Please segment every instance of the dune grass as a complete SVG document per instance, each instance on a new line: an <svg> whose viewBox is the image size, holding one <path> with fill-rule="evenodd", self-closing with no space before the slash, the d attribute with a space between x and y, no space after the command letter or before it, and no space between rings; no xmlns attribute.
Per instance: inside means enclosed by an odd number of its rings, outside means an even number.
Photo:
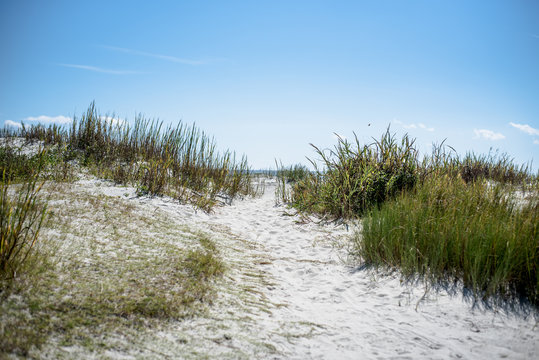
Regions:
<svg viewBox="0 0 539 360"><path fill-rule="evenodd" d="M40 347L52 333L60 339L61 345L79 344L100 348L99 338L104 333L114 333L118 327L126 331L150 323L152 319L177 319L197 313L204 303L210 303L214 289L213 282L223 274L225 266L213 241L207 235L180 229L166 219L154 220L155 214L140 216L130 213L129 207L113 198L101 199L98 195L79 200L76 193L62 199L62 188L84 171L123 184L136 186L139 194L168 195L207 211L220 204L242 196L257 194L251 183L251 174L245 157L238 159L233 152L218 153L214 140L194 126L163 127L163 123L138 116L133 124L113 122L109 117L100 117L93 103L80 119L75 119L69 128L54 126L25 126L17 130L3 129L0 150L0 306L0 357L7 354L27 356L33 347ZM45 181L55 189L42 196ZM43 256L43 262L29 261L35 253ZM176 236L180 242L174 245L166 236ZM68 247L71 252L60 255ZM167 241L155 242L164 236ZM21 137L27 142L21 145Z"/></svg>
<svg viewBox="0 0 539 360"><path fill-rule="evenodd" d="M10 136L22 136L29 141L41 140L47 145L56 145L62 155L55 159L66 169L69 163L75 160L80 164L91 169L97 176L113 180L120 184L129 184L137 186L140 194L161 195L170 195L184 202L191 203L207 211L219 203L229 202L236 197L256 194L256 189L251 186L251 174L246 157L237 158L234 152L226 151L219 154L214 140L195 126L188 126L180 122L176 127L169 126L165 128L162 122L145 118L140 115L136 117L133 125L126 122L111 121L112 117L99 115L93 102L79 120L75 117L69 129L54 126L44 127L40 125L22 128L19 133ZM62 174L67 171L55 171Z"/></svg>
<svg viewBox="0 0 539 360"><path fill-rule="evenodd" d="M203 314L217 296L219 280L228 268L218 247L218 239L173 221L163 212L143 211L138 204L120 197L93 194L76 185L50 182L41 189L49 195L49 211L54 214L43 226L39 240L47 246L39 249L50 251L47 264L41 268L39 273L21 277L9 290L0 294L0 358L7 356L39 357L39 349L44 345L59 347L82 347L99 358L112 344L102 339L127 338L126 342L138 340L139 335L173 321Z"/></svg>
<svg viewBox="0 0 539 360"><path fill-rule="evenodd" d="M277 181L277 186L275 191L276 201L277 204L283 203L287 203L291 195L290 186L293 186L300 181L304 181L311 173L309 169L305 165L301 164L290 165L289 167L285 167L282 163L275 161L277 170L271 174L269 171L267 176L273 177L274 175Z"/></svg>
<svg viewBox="0 0 539 360"><path fill-rule="evenodd" d="M513 198L509 189L501 184L490 186L485 181L467 184L459 179L444 177L430 178L416 188L379 207L373 208L363 219L361 232L354 235L353 239L357 253L366 263L392 268L399 268L405 277L419 275L437 283L455 283L459 281L481 299L485 300L493 296L500 296L507 299L522 296L528 298L532 303L539 304L539 197L535 194L520 202Z"/></svg>
<svg viewBox="0 0 539 360"><path fill-rule="evenodd" d="M353 144L344 139L339 137L337 145L331 150L323 150L311 144L320 159L320 163L310 160L316 171L303 173L302 177L293 184L289 193L285 194L283 200L301 212L310 212L334 219L356 217L361 215L372 206L379 204L403 190L413 187L417 179L417 152L413 146L414 141L405 135L399 144L388 128L381 138L368 145L361 145L356 137Z"/></svg>
<svg viewBox="0 0 539 360"><path fill-rule="evenodd" d="M460 281L478 297L485 300L497 297L505 299L523 297L535 304L539 304L539 176L530 174L528 166L516 166L506 154L477 155L470 153L463 157L457 156L452 148L443 144L434 147L432 154L420 160L413 140L406 135L399 141L388 129L381 138L368 145L352 144L341 138L333 150L322 150L313 145L320 162L311 161L317 170L281 191L282 199L298 211L318 214L326 219L361 219L362 229L351 237L353 246L351 251L364 263L386 268L399 268L406 277L420 276L437 283L455 283Z"/></svg>
<svg viewBox="0 0 539 360"><path fill-rule="evenodd" d="M47 214L47 203L40 198L39 194L44 182L39 179L43 164L45 151L41 151L33 157L19 156L11 152L9 148L0 148L0 170L2 174L0 185L0 295L23 268L34 247L39 236L40 231Z"/></svg>
<svg viewBox="0 0 539 360"><path fill-rule="evenodd" d="M286 183L295 183L304 179L310 174L310 170L305 165L301 164L295 164L288 167L283 166L283 164L276 161L277 168L276 175L277 177Z"/></svg>

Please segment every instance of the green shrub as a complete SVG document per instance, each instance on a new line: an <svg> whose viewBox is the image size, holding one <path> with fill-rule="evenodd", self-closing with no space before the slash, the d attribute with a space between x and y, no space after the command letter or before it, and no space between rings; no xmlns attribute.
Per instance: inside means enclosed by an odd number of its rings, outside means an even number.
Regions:
<svg viewBox="0 0 539 360"><path fill-rule="evenodd" d="M423 276L434 282L461 282L477 295L486 299L498 295L504 298L525 297L535 304L539 304L539 233L539 178L530 174L527 166L516 166L506 154L492 154L480 156L470 153L461 159L452 148L443 144L435 145L431 154L420 161L412 139L405 135L399 143L388 129L381 139L369 145L351 144L341 137L333 150L321 150L313 145L321 164L311 161L317 170L287 186L284 175L280 180L277 194L283 201L301 212L315 213L328 218L362 218L362 230L353 236L353 254L366 263L391 268L399 268L405 276ZM527 200L519 199L523 194L527 194Z"/></svg>

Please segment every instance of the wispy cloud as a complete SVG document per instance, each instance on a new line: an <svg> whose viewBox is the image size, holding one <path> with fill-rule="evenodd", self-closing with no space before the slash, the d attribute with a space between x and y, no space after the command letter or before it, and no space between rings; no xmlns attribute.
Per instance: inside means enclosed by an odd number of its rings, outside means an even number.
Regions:
<svg viewBox="0 0 539 360"><path fill-rule="evenodd" d="M500 133L496 133L490 130L484 129L474 129L474 132L477 138L483 138L494 141L499 140L505 139L504 135Z"/></svg>
<svg viewBox="0 0 539 360"><path fill-rule="evenodd" d="M537 139L536 138L533 142L534 144L539 145L539 140Z"/></svg>
<svg viewBox="0 0 539 360"><path fill-rule="evenodd" d="M422 129L427 131L432 132L435 130L433 127L428 127L424 124L422 123L418 123L417 126Z"/></svg>
<svg viewBox="0 0 539 360"><path fill-rule="evenodd" d="M21 128L22 126L22 124L11 120L5 120L4 123L4 127Z"/></svg>
<svg viewBox="0 0 539 360"><path fill-rule="evenodd" d="M63 116L62 115L51 117L52 116L40 115L42 116L32 117L28 117L23 120L28 121L37 122L45 124L66 124L71 122L73 120L69 117Z"/></svg>
<svg viewBox="0 0 539 360"><path fill-rule="evenodd" d="M139 74L142 72L126 70L107 69L94 66L87 65L73 64L68 64L60 63L59 66L86 70L95 72L111 74L120 75L135 74Z"/></svg>
<svg viewBox="0 0 539 360"><path fill-rule="evenodd" d="M526 124L518 124L511 122L509 124L514 127L530 135L538 135L539 137L539 129L534 128Z"/></svg>
<svg viewBox="0 0 539 360"><path fill-rule="evenodd" d="M416 123L406 124L399 120L394 120L394 123L402 126L403 128L408 129L421 129L429 132L433 132L435 129L426 125L423 123Z"/></svg>
<svg viewBox="0 0 539 360"><path fill-rule="evenodd" d="M191 65L200 65L205 64L209 62L208 60L199 60L183 58L172 56L160 54L153 53L131 49L119 47L109 46L104 45L101 47L114 51L121 52L136 55L154 58L166 61L184 64Z"/></svg>

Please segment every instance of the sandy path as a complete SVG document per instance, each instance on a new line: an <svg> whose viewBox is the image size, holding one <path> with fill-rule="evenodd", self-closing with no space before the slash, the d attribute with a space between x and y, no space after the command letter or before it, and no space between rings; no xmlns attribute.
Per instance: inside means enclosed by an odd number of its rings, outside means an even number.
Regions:
<svg viewBox="0 0 539 360"><path fill-rule="evenodd" d="M534 318L488 310L475 309L459 295L450 296L446 293L425 292L423 285L403 286L397 276L376 276L371 271L361 270L345 263L346 251L339 246L349 233L344 227L320 226L313 223L300 224L297 217L283 216L284 207L275 207L274 184L267 185L265 194L260 198L235 201L232 205L218 208L210 215L165 198L136 198L133 189L111 186L106 182L92 180L78 183L82 191L116 197L135 205L142 214L153 214L210 234L219 245L224 259L229 266L215 302L203 316L181 321L172 321L159 329L150 329L137 340L109 339L112 345L105 355L111 358L216 358L307 359L450 358L483 359L489 358L532 359L539 355L539 328ZM72 357L88 357L83 350L63 349L71 352Z"/></svg>
<svg viewBox="0 0 539 360"><path fill-rule="evenodd" d="M274 206L274 186L269 186L262 198L237 202L232 206L220 209L205 221L226 225L239 236L260 246L253 251L263 251L271 261L259 265L275 285L266 288L265 295L271 303L287 305L273 309L264 321L272 323L303 325L304 331L297 329L300 335L293 338L273 338L274 345L287 357L300 358L402 358L533 358L539 355L539 330L534 319L506 315L499 312L473 310L470 303L463 301L461 295L450 296L446 293L429 293L423 298L425 292L422 286L404 287L397 277L379 277L374 281L372 272L358 270L344 264L341 258L347 254L333 245L347 232L343 228L321 227L314 224L296 224L297 218L282 216L283 208Z"/></svg>

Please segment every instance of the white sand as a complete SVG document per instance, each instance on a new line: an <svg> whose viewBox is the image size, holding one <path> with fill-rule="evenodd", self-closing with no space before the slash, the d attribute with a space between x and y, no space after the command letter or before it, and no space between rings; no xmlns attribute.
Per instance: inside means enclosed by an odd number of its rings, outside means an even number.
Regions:
<svg viewBox="0 0 539 360"><path fill-rule="evenodd" d="M16 153L20 155L33 156L37 154L43 147L43 141L36 141L29 143L26 142L24 138L18 137L15 138L9 137L7 138L0 138L0 147L4 147L4 146L12 148Z"/></svg>
<svg viewBox="0 0 539 360"><path fill-rule="evenodd" d="M120 197L137 206L137 211L158 213L170 219L210 233L219 245L229 269L218 298L206 316L169 324L157 333L148 334L130 350L110 350L104 355L117 358L133 358L148 356L160 358L197 357L324 359L425 358L445 359L449 358L486 359L494 358L531 359L539 357L539 327L534 317L492 310L482 310L463 300L462 293L451 296L444 292L426 292L422 285L402 285L398 275L387 276L375 275L370 271L358 269L346 262L346 250L340 246L349 233L344 227L320 226L313 223L299 224L297 217L283 216L285 208L274 206L274 184L269 184L261 198L236 201L230 206L218 208L210 215L165 198L136 198L133 189L116 187L97 181L82 181L78 183L86 191ZM64 349L68 355L74 349Z"/></svg>

